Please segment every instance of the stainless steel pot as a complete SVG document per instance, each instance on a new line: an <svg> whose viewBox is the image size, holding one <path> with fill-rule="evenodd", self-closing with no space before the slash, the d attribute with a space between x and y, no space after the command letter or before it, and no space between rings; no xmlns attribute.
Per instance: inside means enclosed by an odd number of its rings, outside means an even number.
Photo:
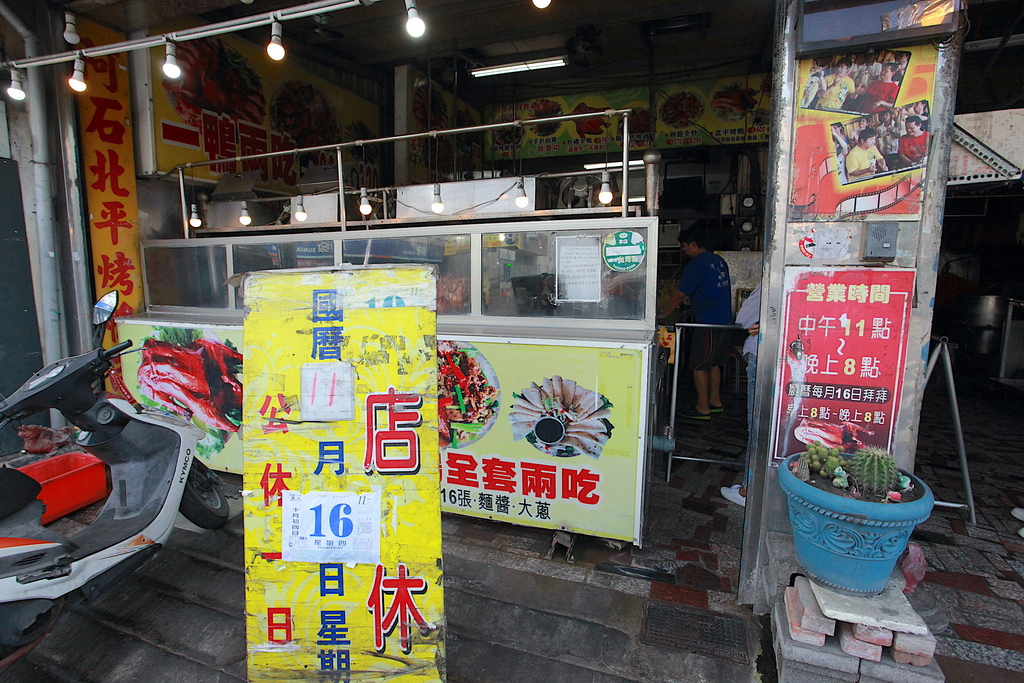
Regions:
<svg viewBox="0 0 1024 683"><path fill-rule="evenodd" d="M1008 305L1008 299L1002 296L988 295L958 294L955 299L954 306L956 321L967 327L998 328L1002 327L1007 315Z"/></svg>

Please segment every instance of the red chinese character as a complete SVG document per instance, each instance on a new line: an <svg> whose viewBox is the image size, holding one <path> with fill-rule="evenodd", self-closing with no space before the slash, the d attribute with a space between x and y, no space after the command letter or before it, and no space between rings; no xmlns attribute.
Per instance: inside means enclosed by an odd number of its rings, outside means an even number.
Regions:
<svg viewBox="0 0 1024 683"><path fill-rule="evenodd" d="M127 197L131 193L119 185L119 179L125 173L125 168L119 164L119 158L116 150L108 150L107 154L96 150L96 164L88 167L89 171L95 175L96 179L90 186L95 189L107 192L108 180L111 193L121 197Z"/></svg>
<svg viewBox="0 0 1024 683"><path fill-rule="evenodd" d="M292 619L291 608L283 607L273 608L268 606L267 613L267 636L269 641L277 643L289 643L292 639Z"/></svg>
<svg viewBox="0 0 1024 683"><path fill-rule="evenodd" d="M95 107L95 111L86 128L86 132L98 132L99 138L104 142L112 144L123 144L124 140L125 126L121 121L105 118L109 110L120 112L124 110L123 105L115 99L96 97L89 97Z"/></svg>
<svg viewBox="0 0 1024 683"><path fill-rule="evenodd" d="M86 60L88 70L86 76L88 82L93 82L92 74L106 74L106 82L102 85L111 93L116 93L118 90L118 71L115 53L106 56L90 57ZM95 46L95 42L85 37L80 44L83 47L90 47Z"/></svg>
<svg viewBox="0 0 1024 683"><path fill-rule="evenodd" d="M542 464L521 461L520 466L522 473L522 495L530 495L552 499L556 498L557 470L555 465Z"/></svg>
<svg viewBox="0 0 1024 683"><path fill-rule="evenodd" d="M123 252L118 251L112 261L107 254L101 255L102 263L97 269L97 273L102 277L101 289L106 289L110 287L116 288L126 295L130 295L134 289L134 283L131 279L131 272L136 269L131 259L127 258Z"/></svg>
<svg viewBox="0 0 1024 683"><path fill-rule="evenodd" d="M291 155L281 155L271 158L271 175L273 179L282 180L287 186L296 185L297 177L295 165L295 157ZM296 146L288 136L273 131L270 137L271 151L276 152L292 149Z"/></svg>
<svg viewBox="0 0 1024 683"><path fill-rule="evenodd" d="M411 635L411 627L414 622L425 636L431 627L422 615L415 601L414 594L425 593L428 584L423 577L408 577L406 565L399 563L396 578L385 578L385 569L381 564L376 565L374 583L367 598L367 607L374 617L374 643L376 651L383 652L386 648L385 637L394 629L395 625L399 624L401 648L406 655L412 650ZM385 613L384 597L385 593L394 595L390 606Z"/></svg>
<svg viewBox="0 0 1024 683"><path fill-rule="evenodd" d="M238 121L239 154L243 156L263 154L268 151L267 132L264 128L247 121ZM261 180L268 180L268 158L246 160L242 162L242 171L255 170L261 170Z"/></svg>
<svg viewBox="0 0 1024 683"><path fill-rule="evenodd" d="M267 463L260 481L261 487L264 491L265 505L270 506L272 498L276 498L278 506L282 506L282 492L286 490L290 490L284 480L292 477L292 473L284 471L280 463L276 463L276 471L272 471L272 463Z"/></svg>
<svg viewBox="0 0 1024 683"><path fill-rule="evenodd" d="M485 458L482 462L483 474L483 485L486 490L512 493L516 492L516 472L515 463L497 458Z"/></svg>
<svg viewBox="0 0 1024 683"><path fill-rule="evenodd" d="M422 425L422 417L419 410L423 402L421 396L414 394L397 394L394 387L390 387L387 394L371 394L367 396L366 403L367 426L366 435L366 448L364 458L364 471L370 473L376 470L382 473L409 473L417 471L419 467L419 438L414 428ZM382 410L387 411L387 425L384 429L377 426L377 413ZM405 456L388 456L388 449L399 449L407 451ZM404 407L409 410L397 410Z"/></svg>
<svg viewBox="0 0 1024 683"><path fill-rule="evenodd" d="M479 487L479 480L477 472L478 461L472 456L467 454L449 451L447 454L446 469L446 479L447 483L454 485L474 487Z"/></svg>
<svg viewBox="0 0 1024 683"><path fill-rule="evenodd" d="M562 496L566 499L576 499L580 502L587 505L593 505L599 502L600 496L594 492L600 480L600 475L586 469L579 470L562 468Z"/></svg>
<svg viewBox="0 0 1024 683"><path fill-rule="evenodd" d="M220 115L204 110L202 122L203 134L203 143L208 159L228 158L236 156L237 151L236 132L236 121L227 115ZM216 173L228 173L233 172L233 164L216 164L211 166L211 170Z"/></svg>
<svg viewBox="0 0 1024 683"><path fill-rule="evenodd" d="M260 415L268 419L268 423L262 427L265 434L276 432L288 433L288 424L281 419L278 419L278 413L287 414L291 412L290 407L287 403L283 394L279 393L274 397L266 395L262 404L258 411ZM273 404L276 398L276 405Z"/></svg>
<svg viewBox="0 0 1024 683"><path fill-rule="evenodd" d="M102 203L104 208L101 210L100 215L104 220L95 222L94 225L97 229L109 229L111 236L111 245L117 245L119 240L119 235L118 230L126 230L134 227L130 220L126 220L127 214L124 210L124 206L122 202L118 201L107 201Z"/></svg>

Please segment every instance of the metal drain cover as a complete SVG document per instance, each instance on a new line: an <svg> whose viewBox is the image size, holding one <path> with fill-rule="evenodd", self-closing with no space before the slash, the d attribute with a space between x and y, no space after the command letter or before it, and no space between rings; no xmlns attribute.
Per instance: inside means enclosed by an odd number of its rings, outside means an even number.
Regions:
<svg viewBox="0 0 1024 683"><path fill-rule="evenodd" d="M687 609L663 604L651 603L647 608L641 642L649 645L669 647L685 651L691 651L744 664L749 664L745 622L737 617L700 610Z"/></svg>

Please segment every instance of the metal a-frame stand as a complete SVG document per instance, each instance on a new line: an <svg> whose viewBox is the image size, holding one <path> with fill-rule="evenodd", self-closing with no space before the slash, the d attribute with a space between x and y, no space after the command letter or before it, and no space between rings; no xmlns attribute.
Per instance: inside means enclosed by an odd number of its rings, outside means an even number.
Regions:
<svg viewBox="0 0 1024 683"><path fill-rule="evenodd" d="M975 504L974 503L964 442L962 426L952 368L952 361L949 349L949 339L944 336L937 339L938 343L932 351L930 357L925 375L925 387L940 357L942 358L946 379L948 396L949 396L962 478L967 501L966 506L969 510L971 524L977 524ZM963 505L936 501L936 506L953 507L963 507Z"/></svg>

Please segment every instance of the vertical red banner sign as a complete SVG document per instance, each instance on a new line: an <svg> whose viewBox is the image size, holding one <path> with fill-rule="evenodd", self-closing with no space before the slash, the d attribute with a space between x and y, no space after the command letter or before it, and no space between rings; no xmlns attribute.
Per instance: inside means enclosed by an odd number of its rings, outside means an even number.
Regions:
<svg viewBox="0 0 1024 683"><path fill-rule="evenodd" d="M806 450L806 445L817 441L848 453L868 444L891 450L906 361L907 337L915 280L913 269L849 267L827 269L787 268L785 278L786 299L783 314L783 335L776 375L772 462L776 464L789 455Z"/></svg>
<svg viewBox="0 0 1024 683"><path fill-rule="evenodd" d="M79 107L82 143L84 192L86 197L94 284L97 296L114 289L120 293L120 304L114 316L131 315L142 306L142 283L139 241L139 226L129 83L126 54L119 53L100 57L87 58L85 72L86 90L76 95ZM124 36L80 17L78 27L83 46L101 45L124 41Z"/></svg>

